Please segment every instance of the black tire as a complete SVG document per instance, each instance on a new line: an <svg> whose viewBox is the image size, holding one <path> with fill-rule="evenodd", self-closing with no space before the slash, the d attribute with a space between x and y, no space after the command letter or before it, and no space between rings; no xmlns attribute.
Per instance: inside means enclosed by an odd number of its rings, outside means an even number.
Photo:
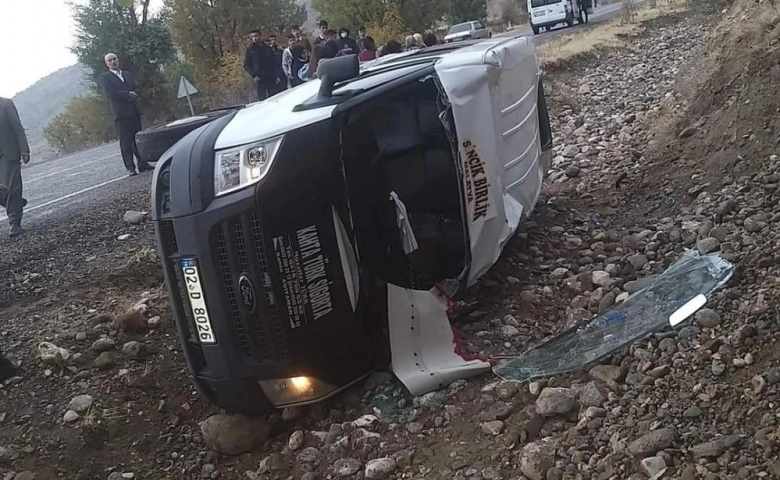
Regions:
<svg viewBox="0 0 780 480"><path fill-rule="evenodd" d="M190 132L223 116L230 114L240 107L230 107L230 108L212 111L159 125L153 126L141 131L136 134L136 142L141 159L151 163L157 162L162 154Z"/></svg>
<svg viewBox="0 0 780 480"><path fill-rule="evenodd" d="M553 139L551 125L542 80L540 79L538 83L538 92L537 105L539 128L540 142L542 146L542 150L550 150L553 146Z"/></svg>
<svg viewBox="0 0 780 480"><path fill-rule="evenodd" d="M574 25L574 17L572 13L566 20L566 25L569 27L573 27Z"/></svg>
<svg viewBox="0 0 780 480"><path fill-rule="evenodd" d="M532 26L532 30L535 35L539 34L539 27L535 26Z"/></svg>

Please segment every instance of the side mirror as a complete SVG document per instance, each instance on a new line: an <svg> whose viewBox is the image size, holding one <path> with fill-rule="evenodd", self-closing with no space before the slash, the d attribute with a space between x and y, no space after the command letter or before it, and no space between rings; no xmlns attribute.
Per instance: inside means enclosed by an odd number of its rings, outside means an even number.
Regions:
<svg viewBox="0 0 780 480"><path fill-rule="evenodd" d="M359 76L360 68L358 56L353 54L326 60L321 63L317 70L317 76L321 81L319 96L327 98L332 97L334 86L337 82L342 82Z"/></svg>

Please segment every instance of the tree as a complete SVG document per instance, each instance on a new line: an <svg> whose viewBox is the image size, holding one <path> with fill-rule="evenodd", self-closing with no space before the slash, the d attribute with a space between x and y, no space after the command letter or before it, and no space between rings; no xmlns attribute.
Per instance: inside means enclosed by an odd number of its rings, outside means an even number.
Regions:
<svg viewBox="0 0 780 480"><path fill-rule="evenodd" d="M506 25L510 23L517 24L521 23L523 20L523 16L525 13L525 3L519 3L514 0L500 0L498 6L502 23Z"/></svg>
<svg viewBox="0 0 780 480"><path fill-rule="evenodd" d="M70 153L115 139L115 131L108 104L103 96L92 95L90 96L80 96L72 99L63 112L57 115L44 129L44 134L49 144L55 148L61 153Z"/></svg>
<svg viewBox="0 0 780 480"><path fill-rule="evenodd" d="M166 15L170 18L170 25L173 38L193 68L194 79L207 105L216 107L242 99L246 101L245 94L252 89L251 80L243 70L243 56L248 43L247 36L252 29L260 28L265 34L279 30L293 24L302 24L306 19L305 7L297 4L295 0L165 0Z"/></svg>
<svg viewBox="0 0 780 480"><path fill-rule="evenodd" d="M407 32L423 32L433 26L434 22L441 17L440 5L442 0L313 0L312 5L330 25L336 28L347 27L354 30L363 25L368 27L370 36L381 36L373 31L380 31L384 35L387 31L396 29L385 24L386 17L397 18Z"/></svg>
<svg viewBox="0 0 780 480"><path fill-rule="evenodd" d="M78 57L79 61L91 69L93 73L93 88L102 94L100 76L105 70L104 57L106 53L112 52L117 54L124 69L134 70L139 80L139 88L143 106L152 109L152 117L164 116L165 104L171 96L166 94L169 88L160 73L161 66L175 59L175 52L167 25L167 18L163 15L154 15L149 10L150 0L133 0L129 2L132 6L128 8L121 6L113 0L89 0L85 3L71 3L76 25L76 39L71 51Z"/></svg>
<svg viewBox="0 0 780 480"><path fill-rule="evenodd" d="M305 7L297 4L294 0L166 0L165 3L174 39L188 59L195 64L197 70L204 62L213 67L221 62L221 58L230 53L242 53L246 47L248 32L259 27L266 33L291 24L302 24L306 19Z"/></svg>
<svg viewBox="0 0 780 480"><path fill-rule="evenodd" d="M442 11L450 24L455 24L467 21L474 20L485 21L487 16L487 0L443 0Z"/></svg>

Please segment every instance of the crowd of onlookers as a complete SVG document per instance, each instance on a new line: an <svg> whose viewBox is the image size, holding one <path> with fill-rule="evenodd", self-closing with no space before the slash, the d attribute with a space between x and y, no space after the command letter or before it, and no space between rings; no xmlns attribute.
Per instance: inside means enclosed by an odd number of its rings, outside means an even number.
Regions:
<svg viewBox="0 0 780 480"><path fill-rule="evenodd" d="M367 32L365 27L359 27L356 38L352 37L349 28L342 28L338 31L331 29L327 21L320 21L319 30L312 41L303 34L299 26L292 26L286 37L286 46L280 46L279 39L274 32L264 38L260 29L250 32L251 43L246 51L244 67L256 84L259 99L263 100L292 87L299 85L316 77L317 68L322 61L340 56L356 54L360 62L373 60L384 55L428 47L442 43L433 33L407 35L404 45L394 39L379 47L375 41Z"/></svg>

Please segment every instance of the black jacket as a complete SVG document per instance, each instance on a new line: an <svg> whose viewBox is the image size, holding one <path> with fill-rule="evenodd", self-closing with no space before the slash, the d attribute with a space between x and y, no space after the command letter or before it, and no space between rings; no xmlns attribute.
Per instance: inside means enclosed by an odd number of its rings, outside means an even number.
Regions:
<svg viewBox="0 0 780 480"><path fill-rule="evenodd" d="M121 70L124 82L114 73L110 71L105 72L102 76L104 90L108 98L113 118L116 120L123 118L128 118L141 115L140 109L136 100L131 99L129 92L134 90L138 95L138 85L134 74L131 71Z"/></svg>
<svg viewBox="0 0 780 480"><path fill-rule="evenodd" d="M339 48L339 54L344 55L359 54L358 46L356 41L353 39L348 37L346 38L339 38L338 42Z"/></svg>
<svg viewBox="0 0 780 480"><path fill-rule="evenodd" d="M252 44L247 48L245 56L244 68L251 77L260 77L262 82L268 84L273 84L278 75L277 71L281 68L281 58L279 61L279 66L278 70L275 64L276 57L271 47L263 44Z"/></svg>
<svg viewBox="0 0 780 480"><path fill-rule="evenodd" d="M277 46L276 48L271 48L274 55L274 65L277 73L277 77L281 79L284 82L286 82L286 76L282 67L282 60L284 51Z"/></svg>

